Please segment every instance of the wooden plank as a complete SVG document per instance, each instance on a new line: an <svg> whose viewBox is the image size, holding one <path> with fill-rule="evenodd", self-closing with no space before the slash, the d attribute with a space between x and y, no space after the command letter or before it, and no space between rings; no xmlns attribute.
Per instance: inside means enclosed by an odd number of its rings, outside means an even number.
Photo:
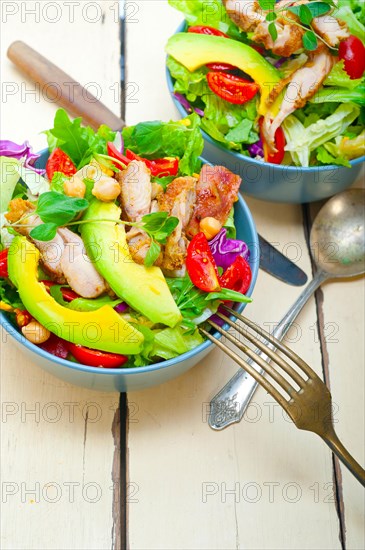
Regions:
<svg viewBox="0 0 365 550"><path fill-rule="evenodd" d="M1 547L5 549L70 548L91 548L98 549L119 548L120 533L118 529L119 501L115 502L113 481L119 486L119 434L118 415L119 395L98 393L69 385L43 372L8 340L4 334L1 345L2 421L1 441L3 457L2 464ZM19 142L29 139L35 150L46 147L46 138L39 133L52 125L56 105L47 101L46 90L37 90L33 83L26 81L5 57L7 48L13 40L20 39L27 42L84 84L89 84L90 92L96 93L116 113L120 113L119 92L119 25L115 10L117 2L107 0L102 2L74 3L74 15L72 19L66 2L7 2L2 4L2 22L7 17L1 36L2 78L2 137Z"/></svg>
<svg viewBox="0 0 365 550"><path fill-rule="evenodd" d="M209 400L237 368L218 351L214 350L202 363L182 377L160 387L128 395L129 405L134 414L129 426L129 483L134 490L128 501L129 535L130 548L188 549L255 548L340 548L339 526L333 494L331 453L315 435L297 431L268 396L259 388L244 419L240 424L219 433L211 431L206 423ZM127 26L127 79L137 85L138 103L127 102L126 120L129 124L145 119L168 119L177 117L164 81L164 45L180 20L180 16L161 1L138 2L138 24ZM289 254L297 253L299 265L309 274L311 269L300 206L275 205L249 199L249 204L261 234ZM247 310L252 318L262 324L276 323L300 292L260 272L253 303ZM292 347L320 373L323 364L318 340L315 302L312 298L289 337ZM138 46L141 36L145 37L144 50L148 51L148 62Z"/></svg>
<svg viewBox="0 0 365 550"><path fill-rule="evenodd" d="M360 464L365 464L365 454L364 435L365 431L364 368L364 337L365 313L363 305L365 301L364 277L357 277L352 280L331 281L324 285L317 294L317 306L322 323L321 342L324 351L323 358L334 403L335 428L342 441ZM360 549L365 548L365 532L364 528L365 506L362 487L336 458L335 460L336 470L338 513L341 520L343 541L347 548ZM364 170L353 186L365 189Z"/></svg>

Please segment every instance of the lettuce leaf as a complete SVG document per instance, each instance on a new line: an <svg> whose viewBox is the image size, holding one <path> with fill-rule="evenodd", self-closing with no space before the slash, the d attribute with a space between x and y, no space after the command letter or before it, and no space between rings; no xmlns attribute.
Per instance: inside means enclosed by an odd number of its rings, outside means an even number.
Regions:
<svg viewBox="0 0 365 550"><path fill-rule="evenodd" d="M327 77L324 83L325 86L331 86L342 87L350 89L354 89L362 83L363 79L351 79L344 67L344 62L345 61L341 60L334 65L331 71Z"/></svg>
<svg viewBox="0 0 365 550"><path fill-rule="evenodd" d="M351 168L351 164L350 163L345 157L339 156L332 156L324 146L320 146L317 150L317 152L316 157L319 162L319 164L324 165L334 165L345 166Z"/></svg>
<svg viewBox="0 0 365 550"><path fill-rule="evenodd" d="M184 17L190 26L195 25L202 25L214 27L228 34L232 37L238 37L242 34L238 27L234 24L228 16L225 8L221 0L168 0L169 5L174 8L183 13Z"/></svg>
<svg viewBox="0 0 365 550"><path fill-rule="evenodd" d="M294 162L299 161L302 166L309 166L309 152L314 150L321 145L344 133L348 127L360 114L360 108L354 104L350 103L340 105L333 114L323 120L319 120L306 128L299 128L298 124L294 120L296 117L292 115L285 120L283 125L284 133L289 137L285 150L290 151ZM295 131L292 127L288 135L288 118L290 124L295 125ZM304 155L300 159L299 155Z"/></svg>
<svg viewBox="0 0 365 550"><path fill-rule="evenodd" d="M340 20L346 23L351 33L359 38L365 43L365 5L364 0L338 0L337 5L338 7L335 9L334 16Z"/></svg>
<svg viewBox="0 0 365 550"><path fill-rule="evenodd" d="M173 58L170 55L167 60L167 67L169 70L171 75L175 80L174 91L183 94L189 102L194 102L205 94L210 93L206 78L208 70L205 66L193 72L191 72Z"/></svg>
<svg viewBox="0 0 365 550"><path fill-rule="evenodd" d="M333 87L323 88L318 91L309 102L316 104L325 103L347 103L351 102L365 107L365 85L362 84L351 90L345 88Z"/></svg>

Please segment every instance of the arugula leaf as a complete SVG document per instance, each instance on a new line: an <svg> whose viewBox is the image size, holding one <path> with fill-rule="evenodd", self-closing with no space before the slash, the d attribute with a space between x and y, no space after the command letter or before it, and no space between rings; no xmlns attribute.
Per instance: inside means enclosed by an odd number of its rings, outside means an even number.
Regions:
<svg viewBox="0 0 365 550"><path fill-rule="evenodd" d="M333 3L322 1L313 1L308 3L297 6L291 6L285 9L290 11L299 17L301 22L306 25L309 25L314 17L318 17L327 13L332 9Z"/></svg>
<svg viewBox="0 0 365 550"><path fill-rule="evenodd" d="M308 31L304 33L303 38L303 44L304 48L310 51L313 51L317 49L318 45L317 37L313 31Z"/></svg>
<svg viewBox="0 0 365 550"><path fill-rule="evenodd" d="M300 21L305 25L310 25L313 19L312 11L310 9L306 4L301 4L300 7L299 13ZM327 6L327 7L329 11L329 6Z"/></svg>
<svg viewBox="0 0 365 550"><path fill-rule="evenodd" d="M36 212L44 223L52 223L60 226L65 225L73 220L75 216L87 208L89 204L87 200L78 198L70 197L54 191L51 191L41 194L38 200Z"/></svg>
<svg viewBox="0 0 365 550"><path fill-rule="evenodd" d="M58 226L56 224L52 223L45 223L35 227L30 231L30 235L33 239L41 241L49 241L53 239L56 235Z"/></svg>
<svg viewBox="0 0 365 550"><path fill-rule="evenodd" d="M147 253L144 261L144 265L147 267L151 267L157 259L159 256L161 251L161 247L156 241L152 240L150 247Z"/></svg>
<svg viewBox="0 0 365 550"><path fill-rule="evenodd" d="M248 297L243 294L227 288L222 288L220 292L209 293L205 299L206 301L223 300L228 300L241 303L252 303L252 298Z"/></svg>
<svg viewBox="0 0 365 550"><path fill-rule="evenodd" d="M153 182L162 186L163 190L165 191L167 187L176 177L177 176L165 176L163 177L153 177Z"/></svg>
<svg viewBox="0 0 365 550"><path fill-rule="evenodd" d="M273 41L274 42L275 42L278 36L278 32L276 26L274 22L272 22L268 25L268 29L271 37Z"/></svg>
<svg viewBox="0 0 365 550"><path fill-rule="evenodd" d="M163 225L169 216L168 212L157 212L149 214L142 217L143 229L147 232L153 232L159 230Z"/></svg>

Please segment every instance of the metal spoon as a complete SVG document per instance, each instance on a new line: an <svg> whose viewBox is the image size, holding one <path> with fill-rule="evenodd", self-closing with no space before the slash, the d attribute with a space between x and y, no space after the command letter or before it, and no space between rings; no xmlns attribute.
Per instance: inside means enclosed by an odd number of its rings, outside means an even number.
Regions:
<svg viewBox="0 0 365 550"><path fill-rule="evenodd" d="M294 320L310 297L325 280L336 278L353 277L365 273L365 235L364 226L365 192L360 189L352 189L341 193L329 200L322 208L314 220L310 235L310 244L312 256L317 268L315 276L276 327L272 334L278 339L283 339ZM221 430L229 425L240 421L258 385L254 379L244 371L240 369L212 400L210 409L209 424L214 430ZM263 356L264 352L257 352ZM256 368L262 373L262 369Z"/></svg>

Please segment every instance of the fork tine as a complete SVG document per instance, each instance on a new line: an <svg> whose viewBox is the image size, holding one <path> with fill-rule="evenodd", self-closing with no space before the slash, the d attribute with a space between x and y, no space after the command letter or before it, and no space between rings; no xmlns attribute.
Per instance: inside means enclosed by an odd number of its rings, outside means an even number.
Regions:
<svg viewBox="0 0 365 550"><path fill-rule="evenodd" d="M318 376L309 365L294 352L279 340L250 320L238 313L230 307L223 305L223 306L230 314L234 316L255 331L261 334L278 349L294 362L300 368L306 373L309 378L321 380Z"/></svg>
<svg viewBox="0 0 365 550"><path fill-rule="evenodd" d="M298 372L282 358L273 350L269 348L266 344L262 342L255 336L247 331L243 329L229 318L223 314L217 312L218 316L241 334L252 343L255 345L269 357L273 361L277 364L289 375L290 375L299 386L301 388L303 388L306 382Z"/></svg>
<svg viewBox="0 0 365 550"><path fill-rule="evenodd" d="M204 329L199 327L199 331L203 334L218 347L227 355L233 359L237 364L247 372L279 403L289 415L288 402L268 380L267 380L251 365L239 356L232 350L218 339Z"/></svg>
<svg viewBox="0 0 365 550"><path fill-rule="evenodd" d="M240 342L240 341L231 334L212 321L208 320L209 324L223 335L231 342L242 351L251 359L257 364L279 384L287 393L291 397L296 393L296 389L274 368L261 357L248 347Z"/></svg>

